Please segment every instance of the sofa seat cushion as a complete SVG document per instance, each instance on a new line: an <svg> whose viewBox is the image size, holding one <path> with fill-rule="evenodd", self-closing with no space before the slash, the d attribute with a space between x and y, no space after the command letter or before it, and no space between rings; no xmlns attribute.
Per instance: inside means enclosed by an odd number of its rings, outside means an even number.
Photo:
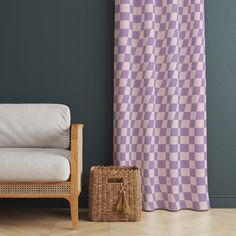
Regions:
<svg viewBox="0 0 236 236"><path fill-rule="evenodd" d="M68 180L70 173L70 151L64 149L44 148L0 148L0 182L59 182Z"/></svg>

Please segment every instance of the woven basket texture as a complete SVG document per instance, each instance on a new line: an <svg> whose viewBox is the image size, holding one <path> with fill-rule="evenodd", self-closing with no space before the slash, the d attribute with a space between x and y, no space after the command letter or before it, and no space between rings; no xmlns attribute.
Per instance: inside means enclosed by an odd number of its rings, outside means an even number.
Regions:
<svg viewBox="0 0 236 236"><path fill-rule="evenodd" d="M136 167L102 166L94 166L90 168L89 185L89 219L92 221L114 221L139 221L141 218L141 212L142 208L141 203L141 189L140 174L140 170ZM118 200L120 196L122 185L125 183L124 191L130 210L128 214L121 213L116 210L116 205Z"/></svg>

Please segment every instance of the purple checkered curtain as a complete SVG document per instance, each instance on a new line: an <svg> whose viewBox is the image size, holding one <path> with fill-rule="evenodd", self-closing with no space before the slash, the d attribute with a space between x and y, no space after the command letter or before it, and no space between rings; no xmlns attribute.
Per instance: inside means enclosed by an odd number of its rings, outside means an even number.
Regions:
<svg viewBox="0 0 236 236"><path fill-rule="evenodd" d="M204 27L204 0L115 0L115 59L114 104L114 164L129 166L135 165L141 168L142 181L143 209L149 211L160 208L168 209L174 211L185 208L200 210L205 210L209 208L209 201L207 181L206 138L205 50Z"/></svg>

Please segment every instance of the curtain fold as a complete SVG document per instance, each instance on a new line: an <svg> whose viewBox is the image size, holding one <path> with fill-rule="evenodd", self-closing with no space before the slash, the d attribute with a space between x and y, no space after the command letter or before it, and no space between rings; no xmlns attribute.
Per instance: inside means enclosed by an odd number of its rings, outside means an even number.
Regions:
<svg viewBox="0 0 236 236"><path fill-rule="evenodd" d="M160 208L174 211L185 208L200 210L205 210L209 208L209 201L207 179L206 109L205 52L204 15L204 0L115 0L115 61L114 68L115 72L114 87L114 164L128 166L135 165L141 169L142 183L143 209L149 211Z"/></svg>

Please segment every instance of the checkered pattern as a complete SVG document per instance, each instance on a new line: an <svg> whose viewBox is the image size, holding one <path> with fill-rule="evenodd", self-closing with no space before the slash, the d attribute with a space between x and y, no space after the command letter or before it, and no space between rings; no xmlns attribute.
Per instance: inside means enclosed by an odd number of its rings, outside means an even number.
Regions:
<svg viewBox="0 0 236 236"><path fill-rule="evenodd" d="M159 208L163 208L175 211L184 208L189 208L197 210L205 210L209 208L209 201L207 181L206 138L206 105L205 82L205 52L204 29L204 0L116 0L115 9L115 53L114 130L114 164L128 166L135 165L141 168L143 201L143 209L148 211Z"/></svg>

